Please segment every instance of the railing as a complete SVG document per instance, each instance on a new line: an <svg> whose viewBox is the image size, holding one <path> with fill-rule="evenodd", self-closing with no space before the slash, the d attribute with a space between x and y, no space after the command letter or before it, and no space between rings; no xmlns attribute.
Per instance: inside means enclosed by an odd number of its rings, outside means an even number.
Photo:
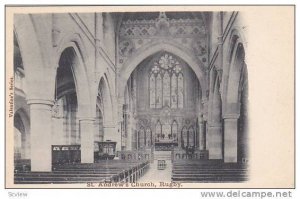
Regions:
<svg viewBox="0 0 300 199"><path fill-rule="evenodd" d="M153 158L153 153L151 149L144 149L146 150L129 151L123 151L119 152L119 155L120 159L130 161L148 161L153 162L154 156Z"/></svg>
<svg viewBox="0 0 300 199"><path fill-rule="evenodd" d="M191 152L181 149L174 149L172 152L172 161L182 159L192 159L207 160L209 156L209 154L207 150L195 150Z"/></svg>

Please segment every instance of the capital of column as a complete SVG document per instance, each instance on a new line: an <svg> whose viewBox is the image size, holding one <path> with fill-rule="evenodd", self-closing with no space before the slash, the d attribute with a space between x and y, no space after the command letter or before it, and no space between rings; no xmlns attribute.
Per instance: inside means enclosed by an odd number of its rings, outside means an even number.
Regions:
<svg viewBox="0 0 300 199"><path fill-rule="evenodd" d="M79 117L79 121L82 122L94 122L96 119L97 118L91 117Z"/></svg>
<svg viewBox="0 0 300 199"><path fill-rule="evenodd" d="M223 117L224 120L237 120L239 118L240 114L233 113L231 114L224 114Z"/></svg>
<svg viewBox="0 0 300 199"><path fill-rule="evenodd" d="M50 107L54 105L54 100L42 99L28 99L27 102L28 105L34 105L32 104L39 105L45 105L50 106Z"/></svg>
<svg viewBox="0 0 300 199"><path fill-rule="evenodd" d="M214 124L210 124L209 123L208 128L221 128L222 126L222 124L220 123L212 123Z"/></svg>

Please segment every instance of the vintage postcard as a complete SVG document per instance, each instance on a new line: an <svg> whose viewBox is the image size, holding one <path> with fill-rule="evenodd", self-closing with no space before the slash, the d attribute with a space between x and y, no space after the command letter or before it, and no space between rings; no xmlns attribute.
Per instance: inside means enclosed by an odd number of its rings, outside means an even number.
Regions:
<svg viewBox="0 0 300 199"><path fill-rule="evenodd" d="M6 159L6 188L223 188L295 188L294 73L294 27L295 6L25 6L6 6Z"/></svg>

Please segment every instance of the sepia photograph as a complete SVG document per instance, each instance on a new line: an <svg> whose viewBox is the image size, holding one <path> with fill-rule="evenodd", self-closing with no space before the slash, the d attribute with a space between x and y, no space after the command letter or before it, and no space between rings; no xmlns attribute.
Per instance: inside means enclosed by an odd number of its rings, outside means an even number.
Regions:
<svg viewBox="0 0 300 199"><path fill-rule="evenodd" d="M286 25L287 47L281 50L290 53L285 66L288 75L279 72L288 82L282 82L283 91L265 90L258 95L259 87L263 87L265 81L275 89L272 74L278 72L277 65L263 65L271 71L267 77L259 65L254 64L255 54L263 55L261 49L274 47L262 44L251 48L252 42L265 29L251 30L255 7L236 7L191 7L184 9L180 7L87 7L41 7L7 7L6 8L6 43L7 47L6 86L6 188L55 188L59 187L78 188L192 188L236 186L241 188L262 186L269 187L294 187L294 105L294 84L293 45L294 7L261 8L263 13L276 14L281 11ZM289 100L289 106L270 100L270 109L264 109L259 100L272 92ZM282 127L286 136L282 138L270 129L266 130L269 125ZM273 178L259 169L267 165L273 172L286 173ZM287 116L288 123L281 125L267 115ZM279 142L285 143L263 157L265 149ZM276 108L284 109L280 115Z"/></svg>

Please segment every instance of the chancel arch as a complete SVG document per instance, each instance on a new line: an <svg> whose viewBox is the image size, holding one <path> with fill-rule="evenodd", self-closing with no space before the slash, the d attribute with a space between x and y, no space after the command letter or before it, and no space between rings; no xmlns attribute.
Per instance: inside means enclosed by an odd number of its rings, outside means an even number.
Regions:
<svg viewBox="0 0 300 199"><path fill-rule="evenodd" d="M130 76L137 66L147 58L152 56L162 51L168 52L176 56L179 56L185 62L189 65L196 75L200 84L201 88L201 92L205 90L207 86L204 78L206 73L202 62L192 55L194 54L189 50L179 46L173 43L163 40L164 41L155 42L148 45L144 46L137 52L131 56L131 58L126 61L122 66L120 72L120 84L119 93L123 96L124 91L126 83Z"/></svg>
<svg viewBox="0 0 300 199"><path fill-rule="evenodd" d="M167 51L161 51L148 57L140 63L136 69L132 73L127 82L125 98L128 94L133 97L129 100L133 106L131 111L135 116L135 121L143 121L143 125L146 129L141 131L140 126L140 122L139 122L135 129L139 129L138 134L139 137L137 141L140 147L148 144L147 147L156 147L157 150L171 150L172 147L176 147L187 146L187 143L194 143L196 138L195 131L191 131L191 141L187 140L187 136L185 139L186 143L182 145L181 142L181 137L179 129L184 125L185 121L197 117L199 109L198 103L201 91L199 80L193 70L182 58ZM145 140L146 134L142 133L147 131L146 127L151 127L147 133L154 132L151 143L148 141L141 143L141 139ZM123 101L128 102L127 97ZM186 133L188 134L188 129L186 129ZM133 131L128 133L133 134Z"/></svg>

